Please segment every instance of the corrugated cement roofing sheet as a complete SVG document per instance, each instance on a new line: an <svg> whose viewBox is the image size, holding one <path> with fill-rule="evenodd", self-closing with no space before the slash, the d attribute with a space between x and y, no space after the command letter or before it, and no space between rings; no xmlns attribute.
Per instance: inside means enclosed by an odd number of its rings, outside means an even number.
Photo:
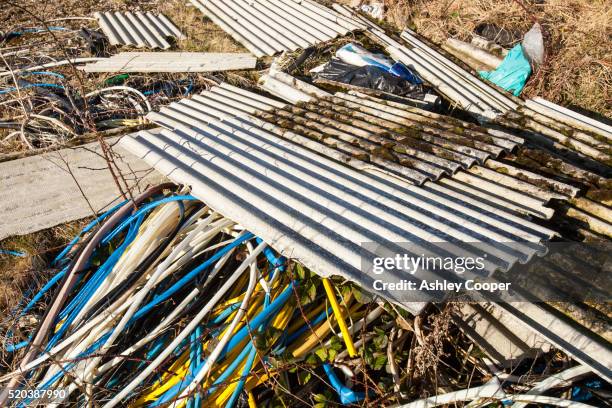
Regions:
<svg viewBox="0 0 612 408"><path fill-rule="evenodd" d="M149 118L167 129L156 135L145 131L122 140L124 146L176 182L191 186L194 194L219 212L240 223L288 256L295 258L322 275L340 275L369 287L360 270L363 260L374 255L361 243L376 242L383 252L397 250L398 242L411 242L418 246L427 241L425 253L474 251L473 243L480 242L477 247L488 254L487 270L506 269L518 261L523 262L544 248L540 242L553 236L554 232L529 221L514 212L473 197L452 186L435 183L416 186L394 177L389 178L377 171L360 171L279 136L274 132L274 125L243 113L239 114L220 110L216 101L219 95L231 93L248 97L253 105L270 104L280 106L284 104L244 90L225 85L205 94L170 105L158 113L150 114ZM387 297L394 301L394 294L386 293ZM405 305L414 312L415 305Z"/></svg>
<svg viewBox="0 0 612 408"><path fill-rule="evenodd" d="M270 56L282 51L291 51L311 46L346 34L354 30L366 28L364 24L344 16L311 0L189 0L209 18L258 57L265 56Z"/></svg>
<svg viewBox="0 0 612 408"><path fill-rule="evenodd" d="M327 134L328 128L322 129L323 133L301 126L290 126L283 122L283 117L269 113L274 109L287 108L287 104L247 91L223 84L207 92L166 107L159 113L150 113L149 118L161 124L166 120L166 113L187 119L191 119L188 112L206 111L211 115L219 118L235 116L243 117L248 116L256 117L268 123L269 130L278 136L314 150L329 157L346 163L358 169L372 169L394 175L416 184L435 178L414 168L429 164L416 158L411 163L413 167L407 167L407 161L393 161L386 155L376 152L372 154L366 152L358 146L332 138ZM446 177L440 178L440 182L475 199L490 203L503 209L549 219L553 214L553 210L545 206L549 200L547 196L533 195L516 188L516 185L504 184L477 176L471 176L463 171L469 165L464 165L450 178ZM377 102L376 98L368 97L367 106L374 102L376 106L380 105L385 109L402 105L391 102ZM442 120L443 116L415 108L406 107L408 113L417 112ZM431 138L437 143L441 143L439 137L435 135ZM429 150L421 144L420 149L425 153ZM498 131L476 127L472 127L484 131ZM191 121L197 124L197 119Z"/></svg>
<svg viewBox="0 0 612 408"><path fill-rule="evenodd" d="M173 37L179 40L185 38L181 32L165 15L161 14L155 15L150 12L145 13L139 12L134 13L130 12L97 12L93 15L98 21L104 33L109 39L110 45L129 45L138 47L142 47L167 49L172 46L167 40L168 37Z"/></svg>

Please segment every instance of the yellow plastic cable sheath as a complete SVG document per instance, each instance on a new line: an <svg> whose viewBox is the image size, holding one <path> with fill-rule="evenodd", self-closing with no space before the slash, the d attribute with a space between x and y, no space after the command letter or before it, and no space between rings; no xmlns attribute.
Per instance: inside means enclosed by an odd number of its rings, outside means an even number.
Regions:
<svg viewBox="0 0 612 408"><path fill-rule="evenodd" d="M185 350L175 363L173 363L170 370L162 376L162 379L151 387L149 392L141 397L136 401L135 406L142 406L145 402L155 400L173 386L184 380L188 372L190 363L189 356L189 352ZM257 293L246 315L250 318L261 311L263 307L264 291ZM218 365L213 371L223 371L225 365L229 365L231 360ZM245 339L234 353L237 355L240 350L250 339ZM235 329L234 334L238 332L244 325L246 321L242 321ZM231 321L236 312L235 311L226 318L225 322ZM278 315L286 317L288 323L290 315L286 312ZM279 286L280 282L278 280L272 287L276 289ZM207 349L208 341L204 342L204 349ZM224 329L219 336L223 336L226 330ZM214 380L217 376L213 375L209 379ZM236 298L236 296L229 300L233 302Z"/></svg>
<svg viewBox="0 0 612 408"><path fill-rule="evenodd" d="M216 392L212 394L210 398L207 402L207 406L214 407L221 407L225 406L235 389L239 380L241 379L246 361L246 359L235 372L233 377L224 389L220 389ZM293 305L289 301L271 321L269 327L274 328L277 332L270 341L272 344L276 342L286 328L292 317L294 309ZM250 372L253 373L257 370L261 360L257 357Z"/></svg>
<svg viewBox="0 0 612 408"><path fill-rule="evenodd" d="M332 314L328 319L313 327L313 331L308 332L294 342L295 346L289 348L293 356L297 358L302 357L316 347L321 340L326 338L332 327L336 322L336 317ZM357 317L361 315L357 311L361 306L360 304L356 304L350 307L350 314Z"/></svg>
<svg viewBox="0 0 612 408"><path fill-rule="evenodd" d="M249 408L257 408L256 402L254 397L253 393L249 391L247 394L248 396L248 404Z"/></svg>
<svg viewBox="0 0 612 408"><path fill-rule="evenodd" d="M352 357L358 356L356 350L344 318L339 305L336 298L334 289L331 282L328 278L323 278L322 280L327 295L329 299L330 303L343 337L349 356Z"/></svg>

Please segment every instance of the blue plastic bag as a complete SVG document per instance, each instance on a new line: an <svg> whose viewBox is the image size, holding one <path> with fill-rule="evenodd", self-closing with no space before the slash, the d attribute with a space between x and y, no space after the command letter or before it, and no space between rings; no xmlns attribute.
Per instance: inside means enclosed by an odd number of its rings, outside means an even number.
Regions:
<svg viewBox="0 0 612 408"><path fill-rule="evenodd" d="M337 50L336 57L346 63L360 67L367 66L367 65L377 67L409 82L413 84L422 84L422 80L406 66L400 62L396 62L384 55L373 53L358 45L353 43L349 43Z"/></svg>
<svg viewBox="0 0 612 408"><path fill-rule="evenodd" d="M500 65L493 71L479 71L481 77L495 84L508 91L512 92L515 96L519 96L525 84L531 73L531 67L529 62L523 52L522 46L519 44L510 50Z"/></svg>

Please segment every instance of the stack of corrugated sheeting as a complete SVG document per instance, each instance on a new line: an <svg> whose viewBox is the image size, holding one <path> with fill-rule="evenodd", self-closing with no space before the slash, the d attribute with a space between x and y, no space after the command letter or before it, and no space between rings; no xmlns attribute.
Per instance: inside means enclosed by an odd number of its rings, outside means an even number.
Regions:
<svg viewBox="0 0 612 408"><path fill-rule="evenodd" d="M390 55L397 60L414 69L423 79L431 84L438 91L462 109L472 114L481 121L492 120L499 116L515 109L519 106L519 102L495 88L461 67L427 44L412 31L406 28L400 37L407 42L409 46L405 46L389 37L381 30L370 28L369 31L373 37L385 45Z"/></svg>
<svg viewBox="0 0 612 408"><path fill-rule="evenodd" d="M610 126L582 115L540 98L527 100L522 106L517 109L517 113L525 115L521 118L517 119L511 115L506 119L501 117L498 122L510 127L517 125L534 133L535 141L550 146L549 140L554 143L553 150L561 151L570 150L580 156L594 160L608 167L612 165L612 130ZM541 135L547 136L545 140Z"/></svg>
<svg viewBox="0 0 612 408"><path fill-rule="evenodd" d="M487 254L491 258L499 258L507 243L517 240L525 245L511 255L502 255L506 262L514 262L542 248L541 241L553 237L553 231L527 220L511 206L521 204L463 182L447 185L440 181L454 179L446 178L416 186L394 176L390 177L376 165L365 162L312 139L253 116L253 112L284 108L286 104L249 91L223 84L202 94L165 107L158 113L150 113L148 118L167 129L156 135L145 131L122 141L127 148L173 180L191 186L194 194L215 209L249 228L281 252L300 261L320 274L344 276L366 288L372 287L367 274L360 273L362 258L376 256L359 243L375 241L383 252L394 249L394 243L426 239L429 243L441 243L452 237L454 243L469 251L470 242L486 239L494 241L496 254ZM606 345L538 305L517 303L494 306L510 314L515 322L537 332L550 343L559 347L606 378L610 378L610 360L596 357L606 353ZM423 303L400 303L415 314L422 310ZM392 301L396 301L394 291L380 293Z"/></svg>
<svg viewBox="0 0 612 408"><path fill-rule="evenodd" d="M510 163L495 161L489 149L499 147L494 144L506 143L505 158L516 156L508 152L522 143L522 138L491 128L481 127L474 124L393 101L382 99L354 91L332 95L316 87L276 70L271 70L262 80L263 88L294 105L311 106L315 113L320 113L320 106L324 105L327 116L340 119L336 113L343 113L351 121L336 123L326 119L326 123L311 121L312 127L306 128L308 134L318 136L328 128L346 127L346 123L357 128L356 132L350 126L341 147L333 138L324 139L330 145L353 154L357 154L390 172L394 172L394 162L408 168L394 173L413 175L416 168L422 172L421 176L434 178L454 173L452 180L442 177L438 183L456 183L455 188L461 188L464 184L479 187L470 191L487 201L491 197L483 192L492 192L499 197L510 198L511 202L505 204L518 212L543 218L551 218L553 210L544 206L552 199L567 200L576 197L580 189L576 187L515 166ZM364 120L368 123L383 127L380 139L385 143L368 151L368 144L358 152L356 145L364 142L361 138L348 136L362 131L366 126L359 126ZM248 112L254 115L270 119L282 126L286 121L279 121L271 112L259 113ZM477 157L453 155L453 150L467 148ZM388 133L408 135L396 140L388 140ZM289 129L295 132L296 128L289 122ZM386 160L381 159L381 151L385 153ZM377 128L367 127L370 133ZM359 143L349 144L354 139ZM407 147L412 150L407 155ZM447 141L449 134L452 142ZM432 167L438 174L433 174ZM283 112L290 108L284 107Z"/></svg>
<svg viewBox="0 0 612 408"><path fill-rule="evenodd" d="M179 40L186 38L181 32L165 15L161 14L155 15L149 12L145 13L139 12L134 13L128 12L97 12L93 15L98 21L104 33L108 38L111 45L129 45L141 48L142 47L168 49L171 45L166 38L173 37Z"/></svg>
<svg viewBox="0 0 612 408"><path fill-rule="evenodd" d="M526 107L554 119L562 122L565 124L590 133L597 134L605 138L609 141L612 140L612 126L596 120L541 98L537 97L526 101Z"/></svg>
<svg viewBox="0 0 612 408"><path fill-rule="evenodd" d="M426 111L408 107L402 110L383 104L372 97L366 98L337 92L337 95L272 109L268 113L254 112L255 116L276 123L281 127L299 133L365 161L378 164L418 184L452 174L462 168L468 168L477 163L483 163L487 158L499 156L502 152L509 152L522 143L522 139L503 132L481 128L440 115L433 117Z"/></svg>
<svg viewBox="0 0 612 408"><path fill-rule="evenodd" d="M283 51L292 51L302 48L306 48L347 34L352 31L366 28L362 23L342 15L311 0L189 0L216 24L258 57L270 56Z"/></svg>
<svg viewBox="0 0 612 408"><path fill-rule="evenodd" d="M432 183L419 187L393 177L387 177L373 166L358 159L345 156L344 164L331 158L342 159L342 153L298 134L289 135L287 131L272 123L260 120L248 114L246 110L281 108L284 103L228 85L222 85L204 93L165 107L158 113L151 113L147 118L167 129L158 134L142 131L137 136L122 139L124 146L175 181L191 186L193 193L215 209L245 226L283 253L300 261L322 275L340 275L371 289L370 275L360 273L362 261L375 256L360 244L367 242L377 242L381 251L398 251L397 242L432 242L422 249L426 255L450 245L452 251L471 252L473 243L497 241L497 244L478 244L487 254L487 270L506 269L516 262L524 262L544 248L540 242L552 237L554 232L531 222L503 206L488 203L453 187ZM403 306L417 313L423 305L411 302ZM390 301L396 300L393 292L385 292ZM512 242L518 247L508 248L507 242Z"/></svg>
<svg viewBox="0 0 612 408"><path fill-rule="evenodd" d="M508 158L518 162L521 166L560 177L579 185L586 193L586 197L576 197L571 199L568 205L562 208L563 216L560 220L569 231L574 231L576 238L597 239L603 237L612 238L612 215L610 194L612 171L612 128L608 125L540 98L527 100L518 110L495 120L507 129L514 129L540 148L522 148L516 156Z"/></svg>
<svg viewBox="0 0 612 408"><path fill-rule="evenodd" d="M401 177L416 184L438 179L437 183L426 187L434 189L443 186L478 201L516 213L550 219L554 211L546 206L550 199L574 196L577 190L570 186L540 176L529 179L513 176L508 169L503 174L495 173L494 177L487 173L489 160L484 162L485 157L494 157L494 153L474 147L474 141L470 141L462 132L472 133L482 138L481 145L500 153L505 150L493 142L508 143L505 149L510 150L512 143L520 144L521 138L512 139L511 135L491 129L482 128L469 123L427 111L357 93L353 95L339 93L333 96L321 94L312 102L312 110L279 102L253 93L223 85L210 92L180 103L188 105L200 104L200 110L212 105L219 115L234 116L253 116L274 126L270 128L276 135L317 151L333 159L347 163L358 169L371 169ZM434 133L427 133L430 128L432 132L442 133L452 128L456 140L468 144L452 143ZM355 122L360 116L379 123L368 126ZM388 135L405 133L412 126L414 131L400 137L401 145ZM294 111L302 113L301 119L291 119L285 118ZM469 169L473 164L484 163L481 167ZM340 120L350 117L352 125ZM154 120L160 114L154 113L149 116ZM452 173L452 177L440 177ZM327 109L327 116L321 115ZM458 151L446 148L451 146ZM427 125L423 131L422 123Z"/></svg>

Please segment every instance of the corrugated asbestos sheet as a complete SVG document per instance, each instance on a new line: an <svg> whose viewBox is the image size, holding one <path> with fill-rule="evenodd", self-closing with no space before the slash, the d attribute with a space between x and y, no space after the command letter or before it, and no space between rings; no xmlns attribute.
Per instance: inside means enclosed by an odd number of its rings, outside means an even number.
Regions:
<svg viewBox="0 0 612 408"><path fill-rule="evenodd" d="M191 185L194 194L220 212L243 225L282 252L324 275L339 275L360 283L365 287L372 287L359 272L363 258L375 256L360 245L364 242L375 242L381 244L381 251L398 250L396 242L444 242L449 251L473 251L473 242L496 241L495 245L485 244L488 271L508 268L516 261L524 262L544 248L540 242L553 236L554 232L529 221L512 211L474 196L469 185L458 182L467 192L453 185L434 183L416 186L383 174L360 160L351 158L344 164L326 157L325 146L315 142L307 148L284 137L278 135L287 133L277 126L248 115L242 108L247 103L253 108L282 107L283 103L228 85L222 85L200 95L172 104L147 117L167 129L157 135L144 131L122 140L124 146L176 182ZM421 249L427 254L444 252L436 243ZM506 247L507 242L514 242L517 247ZM410 310L415 311L415 304L407 304Z"/></svg>
<svg viewBox="0 0 612 408"><path fill-rule="evenodd" d="M427 75L440 84L444 84L444 88L453 90L456 98L450 98L469 111L481 109L485 118L492 118L518 107L518 102L511 98L507 93L500 91L476 76L467 71L421 40L418 35L409 29L405 29L400 36L411 46L398 48L399 54L404 62L415 66L419 74Z"/></svg>
<svg viewBox="0 0 612 408"><path fill-rule="evenodd" d="M354 30L366 28L365 26L330 9L309 0L189 0L209 18L258 57L265 56L270 56L282 51L291 51L311 46L344 35Z"/></svg>
<svg viewBox="0 0 612 408"><path fill-rule="evenodd" d="M0 190L4 196L0 203L0 211L2 218L0 225L0 240L10 236L27 234L86 217L91 216L93 212L105 209L120 199L118 190L105 161L101 155L99 143L95 142L75 148L69 148L22 159L0 163ZM158 183L164 179L159 173L120 146L116 146L112 149L119 157L116 162L127 182L138 192L152 184ZM115 143L117 139L110 139L109 144Z"/></svg>
<svg viewBox="0 0 612 408"><path fill-rule="evenodd" d="M351 118L350 126L367 118L369 124L387 123L394 133L408 133L411 138L406 138L414 147L414 138L418 139L418 149L410 161L406 161L405 146L401 144L402 140L389 142L385 139L385 158L395 160L382 160L379 147L372 154L367 151L355 152L356 147L349 144L348 151L356 154L387 171L405 175L410 169L395 170L397 162L405 167L425 169L428 162L445 174L456 171L451 180L444 177L440 178L439 183L462 182L472 186L471 193L487 200L494 199L506 209L512 208L518 212L545 218L552 216L553 210L544 206L552 199L568 200L576 196L580 188L544 176L507 163L507 158L516 158L515 153L505 154L503 163L489 158L483 164L473 159L463 163L448 157L453 149L464 148L461 143L474 147L475 143L493 143L499 136L519 145L523 139L507 133L437 114L402 103L382 99L354 91L332 95L280 71L271 70L263 79L263 88L294 105L298 104L316 106L318 113L321 100L334 102L334 107L327 109L328 115L337 119L338 110L344 110ZM271 106L263 114L246 104L242 104L242 109L251 114L270 119L275 124L281 123L279 115L270 115ZM321 142L321 126L339 127L344 124L332 122L328 125L314 122L316 139ZM447 145L450 149L436 147L435 152L428 143L422 143L424 137L436 144ZM326 144L339 150L348 150L345 142L341 149L333 139ZM308 128L307 135L312 135L313 128ZM290 130L295 133L297 127L289 126ZM449 133L452 138L450 144L447 138ZM470 167L475 162L481 165ZM462 170L469 167L468 173ZM493 192L494 197L487 192Z"/></svg>
<svg viewBox="0 0 612 408"><path fill-rule="evenodd" d="M380 165L418 184L428 180L435 180L444 175L450 175L462 168L466 169L477 163L483 163L486 159L511 151L524 141L520 138L500 131L482 128L444 116L432 114L417 108L396 108L373 97L362 97L338 92L335 96L318 98L292 106L270 109L266 112L252 112L255 116L275 123L282 128L298 133L360 159Z"/></svg>
<svg viewBox="0 0 612 408"><path fill-rule="evenodd" d="M485 188L496 190L499 185L507 186L510 192L521 191L533 199L559 199L569 201L569 208L556 214L558 224L570 222L572 218L579 220L578 230L589 239L600 240L602 236L612 237L612 213L610 209L609 188L610 161L609 152L612 127L540 98L524 101L512 98L519 105L517 110L501 109L507 113L496 120L507 128L519 132L528 129L544 150L523 147L515 154L507 155L501 161L489 159L484 164L471 167L469 177L478 177L478 189ZM573 321L569 321L568 316L535 304L523 303L505 304L488 304L489 311L475 309L469 318L458 319L466 333L494 360L502 364L542 345L543 340L558 347L608 380L612 377L612 362L608 342L592 332L592 321L588 321L585 328ZM425 68L424 73L434 85L438 79L438 90L457 103L464 98L461 92L470 92L470 86L463 87L464 80L447 83ZM351 8L334 5L335 10L364 22L381 37L382 42L393 45L376 26L357 14ZM587 196L593 198L576 197L580 190L594 188L594 193L588 192ZM436 183L465 177L465 173L459 171L451 179L443 178ZM552 174L557 178L572 182L575 186L541 175ZM482 117L480 109L470 109L475 116ZM420 44L413 42L412 46L417 50ZM534 342L533 336L537 333L539 339ZM598 162L587 162L591 158ZM428 181L425 185L435 184Z"/></svg>
<svg viewBox="0 0 612 408"><path fill-rule="evenodd" d="M526 106L535 111L539 111L548 116L559 120L565 124L591 133L598 134L609 141L612 140L612 126L606 124L551 102L539 97L537 97L526 101Z"/></svg>
<svg viewBox="0 0 612 408"><path fill-rule="evenodd" d="M590 160L594 160L609 169L612 164L612 133L608 125L594 120L540 98L527 101L514 112L510 113L507 118L500 118L498 122L508 127L514 126L518 123L534 134L537 142L537 137L542 138L542 135L555 144L551 147L555 150L561 151L569 149L577 154ZM516 118L517 114L520 115L518 121Z"/></svg>
<svg viewBox="0 0 612 408"><path fill-rule="evenodd" d="M248 53L215 53L193 52L125 52L113 56L104 60L85 65L82 69L87 72L139 72L143 73L150 72L206 72L251 69L255 68L257 59Z"/></svg>
<svg viewBox="0 0 612 408"><path fill-rule="evenodd" d="M417 184L433 179L437 179L441 173L454 174L452 178L442 177L432 188L442 185L477 201L481 201L505 210L549 219L554 211L546 206L550 198L556 198L553 193L541 194L537 188L543 184L541 180L524 181L512 175L497 174L492 180L489 175L483 176L487 169L464 171L472 164L481 163L490 152L459 144L453 145L455 149L464 150L469 153L456 152L439 145L449 144L445 138L419 130L412 132L414 137L412 145L403 149L409 149L410 155L402 153L402 160L398 160L394 152L387 147L366 150L356 143L354 132L363 131L362 127L350 128L346 133L346 141L337 137L339 122L328 118L325 123L316 122L306 126L294 124L278 114L271 114L275 110L286 113L294 109L304 109L288 105L254 93L223 85L209 92L181 102L181 109L197 108L201 110L213 109L219 117L252 115L274 126L269 129L278 136L315 150L333 159L342 161L362 170L375 168L382 172L398 175ZM418 126L419 120L433 126L432 119L439 120L438 126L453 126L464 129L468 134L472 131L493 140L499 135L499 143L520 143L520 139L489 129L482 128L426 111L360 94L356 97L346 94L336 94L331 100L346 98L354 103L351 114L360 115L359 107L387 118L394 116L394 127L403 132L410 126ZM159 113L153 113L148 117L156 122L158 116L169 110L174 114L178 114L173 104ZM489 148L501 152L503 148L492 143ZM379 134L368 133L369 137L383 139ZM571 190L571 186L559 183L560 187ZM433 143L423 142L418 138L425 138ZM380 107L383 111L375 111L372 107ZM553 185L559 184L551 180L545 179ZM437 133L441 128L432 127ZM461 135L455 135L457 139L462 140ZM386 141L388 147L393 141ZM463 158L463 163L456 158Z"/></svg>
<svg viewBox="0 0 612 408"><path fill-rule="evenodd" d="M167 40L168 37L173 37L178 40L186 38L181 32L165 15L161 14L155 15L150 12L145 13L139 12L134 13L128 12L97 12L93 15L98 21L104 33L109 39L110 45L129 45L141 48L142 47L167 49L172 46Z"/></svg>

